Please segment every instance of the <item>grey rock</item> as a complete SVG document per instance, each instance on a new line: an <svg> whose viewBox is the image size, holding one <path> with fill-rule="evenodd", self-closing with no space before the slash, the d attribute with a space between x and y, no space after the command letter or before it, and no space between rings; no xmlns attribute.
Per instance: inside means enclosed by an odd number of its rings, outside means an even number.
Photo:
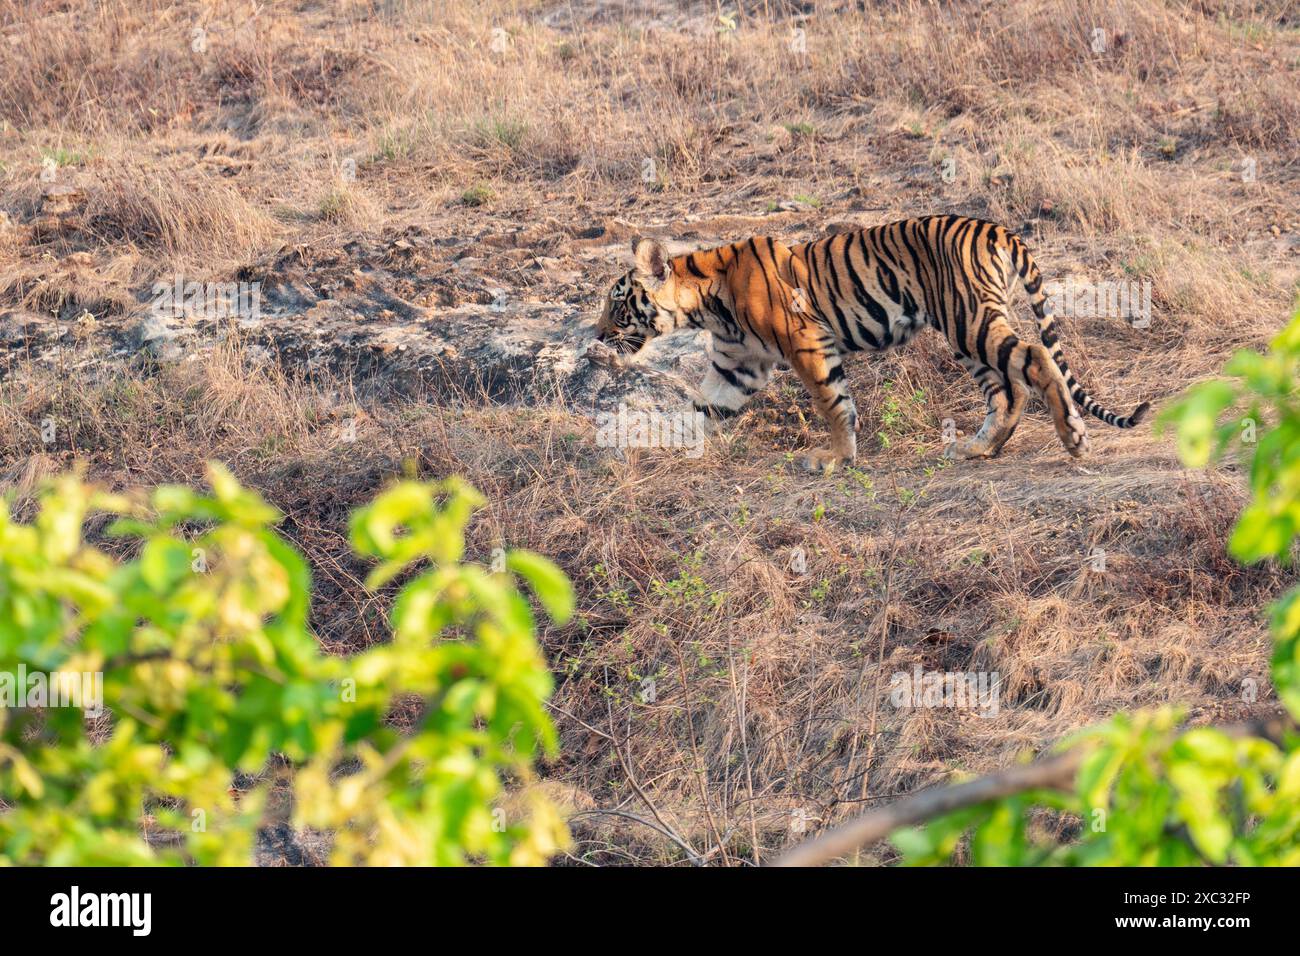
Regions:
<svg viewBox="0 0 1300 956"><path fill-rule="evenodd" d="M158 359L166 361L173 361L183 357L188 350L184 340L193 334L191 329L173 323L152 314L147 314L127 330L127 340L133 351L144 351Z"/></svg>

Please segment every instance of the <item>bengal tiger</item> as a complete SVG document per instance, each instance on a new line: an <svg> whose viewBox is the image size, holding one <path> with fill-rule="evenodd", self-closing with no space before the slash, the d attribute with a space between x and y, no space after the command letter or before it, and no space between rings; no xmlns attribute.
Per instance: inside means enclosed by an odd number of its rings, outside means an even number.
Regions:
<svg viewBox="0 0 1300 956"><path fill-rule="evenodd" d="M830 432L830 447L813 449L799 461L809 471L855 461L858 418L842 364L844 353L867 349L882 350L905 343L927 324L944 335L959 361L979 383L989 411L977 433L948 445L949 457L988 458L999 453L1016 428L1031 393L1040 397L1051 413L1057 435L1070 455L1080 458L1088 449L1087 430L1072 401L1111 426L1130 428L1142 421L1150 407L1145 401L1123 418L1097 404L1073 376L1062 352L1038 267L1020 237L999 224L963 216L941 215L903 220L791 246L764 236L671 258L660 240L639 237L631 245L636 267L614 281L597 324L597 338L625 358L641 352L652 338L683 328L708 330L712 336L711 363L694 408L713 419L735 414L768 383L776 363L787 363L802 381ZM1009 324L1012 272L1019 277L1037 317L1041 344L1022 341Z"/></svg>

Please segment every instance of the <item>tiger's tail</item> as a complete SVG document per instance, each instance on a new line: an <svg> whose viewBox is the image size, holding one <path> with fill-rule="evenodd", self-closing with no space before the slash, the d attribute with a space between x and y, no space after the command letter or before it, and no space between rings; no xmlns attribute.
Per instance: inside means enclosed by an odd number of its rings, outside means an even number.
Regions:
<svg viewBox="0 0 1300 956"><path fill-rule="evenodd" d="M1042 288L1043 283L1040 271L1022 240L1013 233L1008 233L1012 266L1020 277L1038 322L1040 338L1063 375L1072 398L1087 412L1106 423L1119 428L1132 428L1146 417L1150 409L1149 402L1142 402L1127 416L1122 417L1108 410L1092 398L1071 372L1060 345L1054 316L1046 308L1047 297Z"/></svg>

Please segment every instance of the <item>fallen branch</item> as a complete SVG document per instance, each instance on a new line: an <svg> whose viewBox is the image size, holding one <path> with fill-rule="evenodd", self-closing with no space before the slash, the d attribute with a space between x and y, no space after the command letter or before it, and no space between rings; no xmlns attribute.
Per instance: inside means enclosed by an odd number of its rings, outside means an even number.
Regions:
<svg viewBox="0 0 1300 956"><path fill-rule="evenodd" d="M952 786L934 787L868 812L790 850L770 865L787 867L816 866L846 855L860 848L880 841L899 828L916 825L957 810L1031 790L1044 789L1069 790L1090 748L1082 745L1059 755ZM1276 742L1281 741L1288 725L1280 718L1218 728L1232 737L1258 736Z"/></svg>
<svg viewBox="0 0 1300 956"><path fill-rule="evenodd" d="M775 861L774 866L814 866L848 854L855 850L883 839L896 829L917 824L959 809L1033 789L1068 789L1086 753L1081 747L1062 755L953 786L931 788L883 807L872 810L792 849Z"/></svg>

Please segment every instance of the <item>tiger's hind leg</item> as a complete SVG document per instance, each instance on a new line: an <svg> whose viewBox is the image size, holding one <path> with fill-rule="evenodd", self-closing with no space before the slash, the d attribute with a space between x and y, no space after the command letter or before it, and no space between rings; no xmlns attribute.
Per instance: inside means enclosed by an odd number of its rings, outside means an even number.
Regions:
<svg viewBox="0 0 1300 956"><path fill-rule="evenodd" d="M1066 383L1047 349L1038 344L1023 343L1011 332L1001 339L999 364L1007 369L1006 374L968 358L962 358L963 363L980 383L990 411L979 432L971 438L961 440L948 450L949 457L991 457L997 454L1013 432L1023 412L1028 393L1033 392L1042 399L1050 411L1057 434L1067 451L1074 457L1082 457L1089 449L1086 427L1071 401Z"/></svg>
<svg viewBox="0 0 1300 956"><path fill-rule="evenodd" d="M1023 377L1027 383L1042 399L1050 411L1058 437L1070 455L1077 458L1085 455L1089 449L1089 445L1086 426L1070 397L1070 392L1065 379L1050 352L1043 345L1031 344L1022 347L1027 351L1021 367Z"/></svg>
<svg viewBox="0 0 1300 956"><path fill-rule="evenodd" d="M997 455L1014 432L1022 416L1027 400L1027 389L1013 377L1004 378L1000 371L982 364L975 359L959 355L959 360L980 385L988 410L985 420L976 434L959 440L947 448L945 453L948 458L989 458Z"/></svg>

